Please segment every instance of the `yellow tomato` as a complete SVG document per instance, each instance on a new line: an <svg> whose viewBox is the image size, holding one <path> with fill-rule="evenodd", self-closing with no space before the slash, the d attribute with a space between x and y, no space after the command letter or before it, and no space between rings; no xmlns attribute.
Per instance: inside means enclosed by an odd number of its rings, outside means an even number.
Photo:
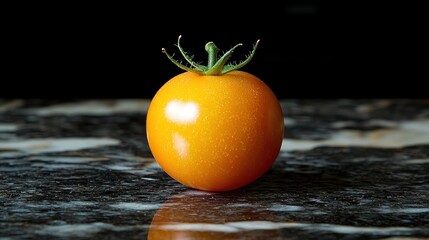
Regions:
<svg viewBox="0 0 429 240"><path fill-rule="evenodd" d="M232 70L225 73L216 75L202 74L198 72L187 71L174 77L164 84L153 97L147 113L146 126L148 143L154 157L164 171L174 179L183 184L192 188L209 191L225 191L234 189L247 185L262 176L272 165L279 153L283 137L284 127L281 107L274 93L262 80L252 74L238 70Z"/></svg>

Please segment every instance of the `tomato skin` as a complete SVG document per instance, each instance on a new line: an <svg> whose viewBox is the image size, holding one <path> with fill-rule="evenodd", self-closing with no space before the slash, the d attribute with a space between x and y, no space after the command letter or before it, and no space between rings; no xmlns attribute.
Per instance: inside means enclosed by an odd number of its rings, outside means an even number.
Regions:
<svg viewBox="0 0 429 240"><path fill-rule="evenodd" d="M208 191L227 191L242 187L258 179L271 167L279 153L284 133L283 115L281 107L275 95L267 85L257 77L244 71L235 70L222 75L206 75L190 72L184 72L174 77L164 84L153 97L147 113L146 128L148 143L154 157L164 171L174 179L183 184L192 188Z"/></svg>

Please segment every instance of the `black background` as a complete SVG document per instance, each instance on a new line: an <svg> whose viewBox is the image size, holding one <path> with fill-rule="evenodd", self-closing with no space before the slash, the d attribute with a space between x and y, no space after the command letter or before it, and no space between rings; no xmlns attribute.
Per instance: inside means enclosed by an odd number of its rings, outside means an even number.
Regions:
<svg viewBox="0 0 429 240"><path fill-rule="evenodd" d="M208 58L203 46L211 40L222 50L227 50L237 43L244 43L234 54L231 60L243 60L257 39L261 41L255 56L249 64L242 69L259 77L269 85L279 98L346 97L427 97L427 63L424 20L425 15L422 4L407 1L392 3L371 2L283 1L275 4L263 3L252 3L237 4L216 2L204 5L179 2L160 2L79 4L75 3L21 4L6 9L3 34L4 45L2 88L3 97L108 98L151 98L159 87L176 74L183 72L169 61L161 51L162 46L177 57L181 56L175 46L178 36L182 34L182 48L195 54L195 59L204 62Z"/></svg>

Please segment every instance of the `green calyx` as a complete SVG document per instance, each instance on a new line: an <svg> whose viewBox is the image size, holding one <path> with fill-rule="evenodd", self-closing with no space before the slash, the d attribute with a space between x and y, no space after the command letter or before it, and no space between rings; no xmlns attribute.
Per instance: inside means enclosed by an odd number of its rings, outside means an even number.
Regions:
<svg viewBox="0 0 429 240"><path fill-rule="evenodd" d="M244 61L242 61L237 64L227 64L227 63L233 52L237 47L242 46L242 43L238 44L233 47L219 58L218 59L218 54L219 50L213 42L209 42L205 45L205 49L208 53L208 59L207 66L199 64L193 61L191 56L187 55L189 54L183 50L180 44L181 35L180 35L177 42L177 46L184 58L191 66L186 66L181 63L168 54L165 48L162 48L162 52L176 65L183 70L197 73L207 75L221 75L234 70L237 70L248 64L253 57L258 46L259 40L257 40L253 47L253 49Z"/></svg>

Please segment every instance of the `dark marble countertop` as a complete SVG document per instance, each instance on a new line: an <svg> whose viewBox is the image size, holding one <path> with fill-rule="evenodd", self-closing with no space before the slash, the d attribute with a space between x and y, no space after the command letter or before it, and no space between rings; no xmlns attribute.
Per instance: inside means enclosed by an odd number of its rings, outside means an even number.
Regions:
<svg viewBox="0 0 429 240"><path fill-rule="evenodd" d="M151 155L145 135L145 117L149 99L72 100L2 99L0 106L0 239L148 239L197 239L429 239L429 100L417 99L328 99L321 100L287 99L281 101L285 116L285 137L279 156L272 168L262 178L247 186L230 192L212 193L189 189L173 180L161 170Z"/></svg>

